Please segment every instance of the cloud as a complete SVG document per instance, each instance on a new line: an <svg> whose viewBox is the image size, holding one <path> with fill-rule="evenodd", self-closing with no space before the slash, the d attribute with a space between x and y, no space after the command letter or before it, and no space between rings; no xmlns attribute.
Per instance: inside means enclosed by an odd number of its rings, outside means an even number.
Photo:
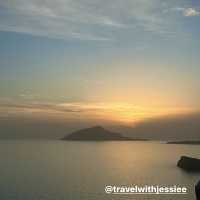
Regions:
<svg viewBox="0 0 200 200"><path fill-rule="evenodd" d="M180 115L170 116L164 117L160 117L148 120L145 120L139 123L135 126L133 127L130 135L137 135L138 137L151 139L162 140L200 140L200 134L199 136L200 126L200 111L195 111L197 112L188 113Z"/></svg>
<svg viewBox="0 0 200 200"><path fill-rule="evenodd" d="M200 12L194 8L187 8L183 10L183 15L187 17L195 16L199 16L200 14Z"/></svg>
<svg viewBox="0 0 200 200"><path fill-rule="evenodd" d="M167 24L164 19L161 12L163 5L161 0L125 0L127 1L115 0L114 4L112 0L56 0L58 1L50 0L46 1L38 0L17 0L13 1L3 0L0 3L0 30L7 31L11 31L30 34L38 36L43 36L52 38L67 39L72 38L82 40L107 41L123 37L128 34L131 35L138 31L155 33L161 34L165 33L169 34L171 32L167 30Z"/></svg>
<svg viewBox="0 0 200 200"><path fill-rule="evenodd" d="M68 131L69 133L74 129L92 126L99 124L112 128L112 130L121 132L121 133L134 138L143 138L163 140L192 140L199 139L200 123L200 113L197 111L187 112L176 114L171 114L163 116L156 115L157 117L143 119L134 124L131 122L128 126L121 122L127 117L126 113L131 114L131 117L137 117L146 114L154 115L157 109L148 109L128 104L91 103L82 102L82 103L71 102L71 103L26 103L0 103L0 138L26 138L30 136L38 138L54 138L58 137L62 138ZM118 119L112 118L118 114ZM3 111L6 115L2 116ZM177 112L177 108L173 111Z"/></svg>
<svg viewBox="0 0 200 200"><path fill-rule="evenodd" d="M78 113L82 111L78 108L70 106L66 107L59 105L61 104L45 103L14 103L10 102L6 103L7 102L1 102L0 105L0 113L1 115L7 113L5 114L15 115L25 113L23 114L38 113L42 113L51 114L51 113L55 114L74 113Z"/></svg>
<svg viewBox="0 0 200 200"><path fill-rule="evenodd" d="M58 117L62 119L84 119L82 118L89 119L103 119L108 121L112 120L117 122L126 123L135 123L142 120L156 117L160 116L164 116L179 113L186 113L194 111L190 108L167 108L163 107L159 108L154 108L137 106L129 103L118 102L114 103L102 102L76 102L58 103L54 103L28 102L24 102L20 103L10 102L1 101L0 104L0 117L17 116L29 116L39 118L43 117L47 118L52 117Z"/></svg>
<svg viewBox="0 0 200 200"><path fill-rule="evenodd" d="M45 1L39 0L17 0L13 1L9 0L0 0L0 31L4 31L21 33L51 38L55 39L83 41L89 42L88 41L99 44L109 44L113 46L114 42L127 43L127 41L134 44L135 50L151 43L150 36L159 36L159 39L165 39L170 40L176 38L189 39L193 38L191 32L189 32L180 20L185 20L169 12L173 11L188 17L200 15L198 9L179 0L175 2L171 1L164 2L161 0L115 0L115 3L111 0L49 0ZM142 45L138 44L135 45L137 41L141 41Z"/></svg>
<svg viewBox="0 0 200 200"><path fill-rule="evenodd" d="M56 2L52 0L47 1L25 0L17 0L13 3L4 0L0 2L0 30L7 31L11 31L15 32L26 33L38 36L44 36L52 38L66 39L71 38L83 40L107 41L112 39L109 34L106 34L101 30L103 26L105 30L113 28L122 28L126 26L115 19L107 13L103 13L104 8L103 4L98 1L93 2L93 1L88 0L84 2L78 0L74 1L69 0L65 1L61 0L57 0ZM94 8L98 5L101 11L98 12L98 8Z"/></svg>
<svg viewBox="0 0 200 200"><path fill-rule="evenodd" d="M180 7L177 7L169 9L173 11L181 12L183 16L187 17L198 16L200 15L200 12L195 8L190 7L188 8ZM167 12L169 11L168 9Z"/></svg>

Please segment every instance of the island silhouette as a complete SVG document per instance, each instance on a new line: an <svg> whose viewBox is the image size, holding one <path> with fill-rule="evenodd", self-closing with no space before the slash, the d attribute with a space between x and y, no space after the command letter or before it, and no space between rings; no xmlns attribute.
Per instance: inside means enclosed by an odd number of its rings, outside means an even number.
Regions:
<svg viewBox="0 0 200 200"><path fill-rule="evenodd" d="M137 141L144 141L147 139L136 139L124 136L122 134L114 132L107 130L104 128L100 126L96 126L88 128L77 130L79 131L75 131L61 139L64 140L70 140L87 141Z"/></svg>
<svg viewBox="0 0 200 200"><path fill-rule="evenodd" d="M166 143L169 144L182 144L195 145L200 145L200 141L195 141L189 140L191 141L187 140L189 141L184 140L186 141L171 141Z"/></svg>

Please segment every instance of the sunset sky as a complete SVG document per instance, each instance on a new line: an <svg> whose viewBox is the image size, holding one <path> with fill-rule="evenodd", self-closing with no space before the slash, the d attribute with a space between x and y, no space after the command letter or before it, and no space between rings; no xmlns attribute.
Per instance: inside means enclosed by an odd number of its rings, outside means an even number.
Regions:
<svg viewBox="0 0 200 200"><path fill-rule="evenodd" d="M129 123L149 118L166 115L200 111L200 61L200 1L194 0L107 0L0 0L0 118L22 116L43 118L54 117L66 120L75 120L96 119Z"/></svg>

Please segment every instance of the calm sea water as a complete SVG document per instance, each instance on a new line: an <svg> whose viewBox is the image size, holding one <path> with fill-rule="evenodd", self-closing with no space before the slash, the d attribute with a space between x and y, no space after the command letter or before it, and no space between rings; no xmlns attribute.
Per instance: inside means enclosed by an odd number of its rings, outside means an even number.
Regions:
<svg viewBox="0 0 200 200"><path fill-rule="evenodd" d="M162 144L155 142L76 142L54 141L0 141L0 199L3 200L102 200L147 199L151 200L161 199L168 200L172 199L177 200L190 200L195 199L194 194L194 185L200 177L200 174L191 173L187 173L176 167L176 163L181 155L187 155L196 157L200 157L200 146L178 145L172 145ZM136 184L142 186L147 184L152 185L174 185L187 186L190 194L184 195L111 195L105 194L104 189L105 185L134 185Z"/></svg>

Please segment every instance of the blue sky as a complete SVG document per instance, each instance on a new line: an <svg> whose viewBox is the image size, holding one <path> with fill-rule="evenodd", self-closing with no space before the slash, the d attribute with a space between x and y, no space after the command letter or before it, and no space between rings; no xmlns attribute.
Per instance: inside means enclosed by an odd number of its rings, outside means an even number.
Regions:
<svg viewBox="0 0 200 200"><path fill-rule="evenodd" d="M23 112L30 113L30 106L35 113L37 104L39 112L47 112L41 105L51 105L52 111L62 111L56 107L63 106L68 109L75 108L87 112L94 109L94 113L87 113L87 117L97 115L103 117L105 113L112 118L117 115L123 115L125 119L133 120L147 116L177 112L188 110L198 111L200 105L198 100L200 97L199 93L200 85L199 75L200 71L199 60L200 44L199 40L200 28L200 2L192 0L163 1L159 0L83 0L50 0L46 1L36 0L1 0L0 5L0 90L1 111L2 115L22 113L19 106L24 108Z"/></svg>

